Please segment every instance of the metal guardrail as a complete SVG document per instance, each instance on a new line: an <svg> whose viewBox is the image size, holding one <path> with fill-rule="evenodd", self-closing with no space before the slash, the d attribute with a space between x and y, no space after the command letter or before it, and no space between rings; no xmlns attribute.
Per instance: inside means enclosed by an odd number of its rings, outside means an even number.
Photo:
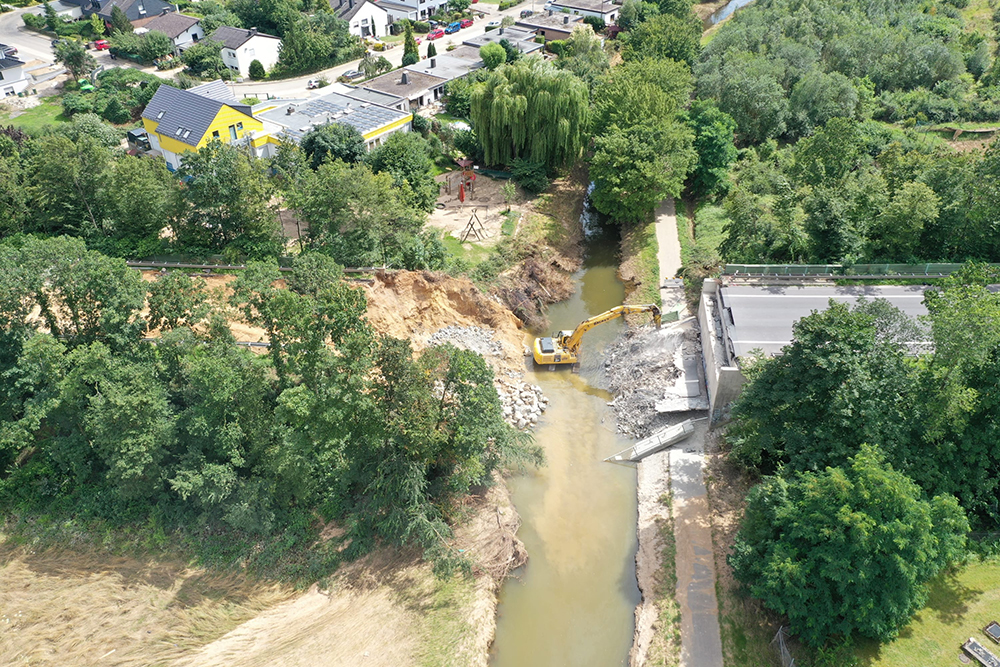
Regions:
<svg viewBox="0 0 1000 667"><path fill-rule="evenodd" d="M941 277L949 275L961 269L965 265L961 263L925 263L923 264L871 264L839 265L762 265L726 264L722 270L722 276L743 277L766 277L770 278L793 277L817 277L857 279L895 277ZM989 264L994 268L1000 268L1000 264Z"/></svg>

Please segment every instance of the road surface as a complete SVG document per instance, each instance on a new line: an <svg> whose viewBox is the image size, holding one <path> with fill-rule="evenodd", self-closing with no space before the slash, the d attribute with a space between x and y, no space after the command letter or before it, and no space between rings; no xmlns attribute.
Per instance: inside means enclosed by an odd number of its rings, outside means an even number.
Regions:
<svg viewBox="0 0 1000 667"><path fill-rule="evenodd" d="M53 63L53 53L50 43L50 37L25 29L22 16L26 13L40 14L44 11L41 5L33 7L18 9L11 12L0 14L0 42L19 49L16 57L26 63L36 60L46 63Z"/></svg>
<svg viewBox="0 0 1000 667"><path fill-rule="evenodd" d="M795 286L728 286L722 288L722 303L731 311L731 320L724 322L738 358L758 348L768 355L776 354L791 341L793 324L813 311L824 311L831 300L853 304L860 298L884 298L911 317L918 317L928 313L922 302L926 286Z"/></svg>

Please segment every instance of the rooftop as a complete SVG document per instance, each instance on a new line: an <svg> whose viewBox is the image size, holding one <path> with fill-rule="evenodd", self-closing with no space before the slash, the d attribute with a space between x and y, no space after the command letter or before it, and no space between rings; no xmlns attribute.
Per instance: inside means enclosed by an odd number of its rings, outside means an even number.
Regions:
<svg viewBox="0 0 1000 667"><path fill-rule="evenodd" d="M152 17L140 19L132 22L135 28L143 28L148 31L158 31L164 33L173 40L180 36L185 31L196 25L200 22L199 18L170 11Z"/></svg>
<svg viewBox="0 0 1000 667"><path fill-rule="evenodd" d="M482 61L474 62L468 59L453 57L450 53L427 58L404 68L410 72L421 73L443 78L449 81L466 75L471 71L482 66Z"/></svg>
<svg viewBox="0 0 1000 667"><path fill-rule="evenodd" d="M314 128L333 122L349 125L356 128L363 134L369 133L394 122L411 117L410 113L368 102L364 102L339 93L329 93L320 97L307 100L278 100L276 106L257 115L258 118L283 126L287 135L297 140Z"/></svg>
<svg viewBox="0 0 1000 667"><path fill-rule="evenodd" d="M361 87L410 99L422 93L445 83L448 79L419 72L413 72L406 70L395 70L365 82ZM402 82L405 76L406 82Z"/></svg>
<svg viewBox="0 0 1000 667"><path fill-rule="evenodd" d="M219 26L211 35L212 40L220 43L226 48L233 50L237 49L255 36L273 39L279 39L278 37L258 32L256 28L246 29L227 26Z"/></svg>
<svg viewBox="0 0 1000 667"><path fill-rule="evenodd" d="M540 12L526 18L516 20L515 26L528 28L533 30L538 28L557 29L563 29L570 31L578 24L582 22L583 17L579 15L575 15L563 12L554 12L550 10L547 12Z"/></svg>
<svg viewBox="0 0 1000 667"><path fill-rule="evenodd" d="M157 122L157 134L171 137L183 143L193 146L197 146L222 107L229 106L249 116L250 107L237 103L222 81L214 81L186 90L182 90L165 83L161 84L143 112L142 118Z"/></svg>
<svg viewBox="0 0 1000 667"><path fill-rule="evenodd" d="M481 47L491 42L498 43L505 39L515 46L523 53L529 53L544 48L542 44L534 42L535 36L534 32L516 28L499 28L479 36L463 41L463 44L475 47Z"/></svg>
<svg viewBox="0 0 1000 667"><path fill-rule="evenodd" d="M793 324L814 311L821 311L827 308L830 300L853 304L863 297L870 299L883 298L912 318L927 314L923 301L925 286L845 286L841 287L780 285L776 286L727 286L720 289L720 301L726 345L729 354L739 358L758 348L769 356L780 354L782 348L792 342Z"/></svg>
<svg viewBox="0 0 1000 667"><path fill-rule="evenodd" d="M468 60L481 62L481 58L478 47L466 45L462 45L450 51L447 51L447 55L452 58L460 58L464 60Z"/></svg>
<svg viewBox="0 0 1000 667"><path fill-rule="evenodd" d="M0 52L0 70L10 69L23 66L25 63L16 57L10 56L4 56L2 52Z"/></svg>
<svg viewBox="0 0 1000 667"><path fill-rule="evenodd" d="M329 0L329 6L334 10L334 14L339 18L346 21L350 21L362 8L366 4L367 0ZM377 10L382 11L386 11L374 3L368 3Z"/></svg>
<svg viewBox="0 0 1000 667"><path fill-rule="evenodd" d="M362 88L338 82L330 85L330 92L335 92L360 101L373 103L388 107L394 107L402 102L409 103L405 97L370 89Z"/></svg>
<svg viewBox="0 0 1000 667"><path fill-rule="evenodd" d="M620 9L620 5L608 0L551 0L546 4L556 7L565 7L571 9L583 10L602 13L606 13Z"/></svg>

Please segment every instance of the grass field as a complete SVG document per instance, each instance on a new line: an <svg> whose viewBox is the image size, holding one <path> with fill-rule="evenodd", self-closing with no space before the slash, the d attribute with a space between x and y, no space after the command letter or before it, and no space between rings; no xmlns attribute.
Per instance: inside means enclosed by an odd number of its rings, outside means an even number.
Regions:
<svg viewBox="0 0 1000 667"><path fill-rule="evenodd" d="M1000 561L972 562L954 572L941 575L931 582L929 602L894 641L880 645L869 644L859 647L858 655L864 667L950 667L957 664L961 644L971 636L989 647L991 643L982 630L991 620L1000 620Z"/></svg>
<svg viewBox="0 0 1000 667"><path fill-rule="evenodd" d="M40 105L23 112L15 117L11 117L14 112L8 111L0 112L0 123L16 127L30 133L39 131L46 127L62 123L69 122L69 118L63 115L60 97L43 98Z"/></svg>
<svg viewBox="0 0 1000 667"><path fill-rule="evenodd" d="M620 274L627 287L628 296L625 301L630 304L660 304L658 245L655 229L655 220L642 224L623 226L622 232Z"/></svg>

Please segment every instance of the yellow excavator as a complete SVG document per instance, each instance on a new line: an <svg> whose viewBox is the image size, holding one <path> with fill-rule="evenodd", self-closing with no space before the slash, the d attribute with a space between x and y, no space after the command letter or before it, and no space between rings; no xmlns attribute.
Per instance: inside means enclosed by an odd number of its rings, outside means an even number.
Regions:
<svg viewBox="0 0 1000 667"><path fill-rule="evenodd" d="M651 304L645 305L624 305L613 308L601 314L583 321L572 331L567 330L555 332L551 337L535 338L533 355L535 363L540 366L573 365L579 363L580 349L584 333L596 326L625 315L647 312L652 312L655 325L659 328L661 321L661 312L659 307Z"/></svg>

